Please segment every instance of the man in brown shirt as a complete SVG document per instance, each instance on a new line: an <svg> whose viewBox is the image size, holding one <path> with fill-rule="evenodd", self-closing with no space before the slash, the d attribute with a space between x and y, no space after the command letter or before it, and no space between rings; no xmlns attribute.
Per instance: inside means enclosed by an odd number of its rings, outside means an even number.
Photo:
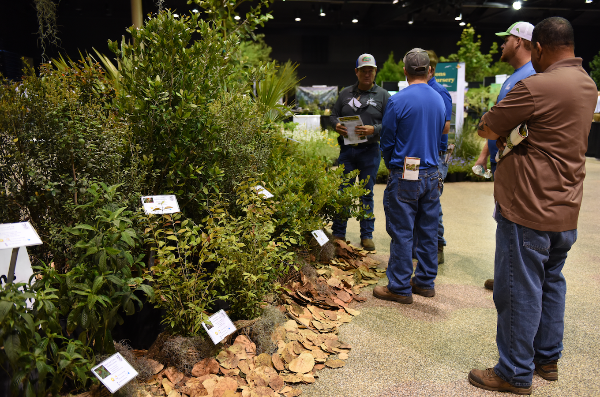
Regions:
<svg viewBox="0 0 600 397"><path fill-rule="evenodd" d="M558 380L557 362L562 352L566 283L561 272L569 250L577 237L577 223L582 197L583 182L585 175L585 156L596 94L595 84L582 67L582 59L574 57L574 38L572 26L566 19L555 17L546 19L535 26L532 37L532 64L538 73L518 82L502 101L485 114L479 126L479 136L490 139L498 139L501 146L512 129L525 122L529 131L528 137L499 162L495 175L494 192L497 203L495 217L497 223L496 242L494 300L498 314L497 329L498 365L483 371L475 369L469 373L469 380L473 385L487 390L508 391L518 394L532 394L531 384L534 368L539 375L548 380Z"/></svg>

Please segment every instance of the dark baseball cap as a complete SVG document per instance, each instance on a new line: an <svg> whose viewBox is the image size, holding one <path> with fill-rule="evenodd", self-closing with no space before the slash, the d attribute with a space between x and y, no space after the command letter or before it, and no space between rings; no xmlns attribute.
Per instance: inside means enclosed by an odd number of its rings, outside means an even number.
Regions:
<svg viewBox="0 0 600 397"><path fill-rule="evenodd" d="M408 74L413 75L425 75L429 72L430 61L429 57L426 51L420 48L414 48L407 53L404 57L403 61Z"/></svg>

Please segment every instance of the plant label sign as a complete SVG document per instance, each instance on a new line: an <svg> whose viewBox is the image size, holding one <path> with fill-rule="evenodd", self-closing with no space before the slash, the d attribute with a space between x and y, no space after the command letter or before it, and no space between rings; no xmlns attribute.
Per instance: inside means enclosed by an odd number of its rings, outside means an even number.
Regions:
<svg viewBox="0 0 600 397"><path fill-rule="evenodd" d="M180 209L175 195L160 195L158 196L142 196L141 199L145 213L148 214L170 214L180 212Z"/></svg>
<svg viewBox="0 0 600 397"><path fill-rule="evenodd" d="M30 278L33 274L32 268L26 247L20 247L18 253L12 283L28 283ZM3 286L8 283L9 271L9 264L11 260L12 250L10 249L2 249L0 252L0 286Z"/></svg>
<svg viewBox="0 0 600 397"><path fill-rule="evenodd" d="M5 249L23 247L43 244L40 238L35 230L29 222L23 222L19 223L0 224L0 249Z"/></svg>
<svg viewBox="0 0 600 397"><path fill-rule="evenodd" d="M270 192L260 185L258 185L254 187L254 188L259 195L259 196L263 195L266 199L274 197L274 195L270 193Z"/></svg>
<svg viewBox="0 0 600 397"><path fill-rule="evenodd" d="M212 325L213 326L209 328L203 321L202 325L212 340L215 345L222 341L226 337L236 331L236 328L224 310L220 310L212 316L209 317L209 320Z"/></svg>
<svg viewBox="0 0 600 397"><path fill-rule="evenodd" d="M320 246L324 246L329 240L323 231L319 229L319 230L312 231L311 233L316 240L320 245Z"/></svg>
<svg viewBox="0 0 600 397"><path fill-rule="evenodd" d="M92 368L92 372L108 389L112 393L114 393L131 380L138 375L137 371L122 357L120 353L116 353L96 366Z"/></svg>

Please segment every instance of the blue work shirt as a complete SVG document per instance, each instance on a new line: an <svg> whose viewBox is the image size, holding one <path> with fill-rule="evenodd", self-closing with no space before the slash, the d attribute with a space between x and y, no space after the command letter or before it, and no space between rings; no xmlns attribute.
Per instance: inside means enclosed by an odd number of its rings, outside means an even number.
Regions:
<svg viewBox="0 0 600 397"><path fill-rule="evenodd" d="M451 121L452 111L452 99L447 89L436 81L435 77L433 77L428 81L428 85L434 89L442 98L444 102L445 108L445 121ZM448 134L442 134L440 149L439 150L443 152L447 151L448 143Z"/></svg>
<svg viewBox="0 0 600 397"><path fill-rule="evenodd" d="M420 169L433 167L438 165L439 151L441 137L445 122L446 110L441 96L429 85L421 83L411 85L394 95L389 100L383 117L380 141L380 146L386 167L390 169L403 167L405 157L415 157L420 158Z"/></svg>
<svg viewBox="0 0 600 397"><path fill-rule="evenodd" d="M496 104L500 102L520 80L524 79L536 73L530 61L521 67L515 70L515 71L503 84L497 99ZM488 140L488 147L490 155L490 162L496 164L495 158L498 151L496 144L496 140Z"/></svg>

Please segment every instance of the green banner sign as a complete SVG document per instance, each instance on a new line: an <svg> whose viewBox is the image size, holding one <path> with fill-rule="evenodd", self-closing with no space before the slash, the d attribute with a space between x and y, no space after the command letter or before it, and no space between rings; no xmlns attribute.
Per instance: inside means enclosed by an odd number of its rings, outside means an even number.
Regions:
<svg viewBox="0 0 600 397"><path fill-rule="evenodd" d="M450 92L457 91L457 83L458 67L458 63L454 62L452 63L438 63L436 69L435 77L437 82L446 88Z"/></svg>

